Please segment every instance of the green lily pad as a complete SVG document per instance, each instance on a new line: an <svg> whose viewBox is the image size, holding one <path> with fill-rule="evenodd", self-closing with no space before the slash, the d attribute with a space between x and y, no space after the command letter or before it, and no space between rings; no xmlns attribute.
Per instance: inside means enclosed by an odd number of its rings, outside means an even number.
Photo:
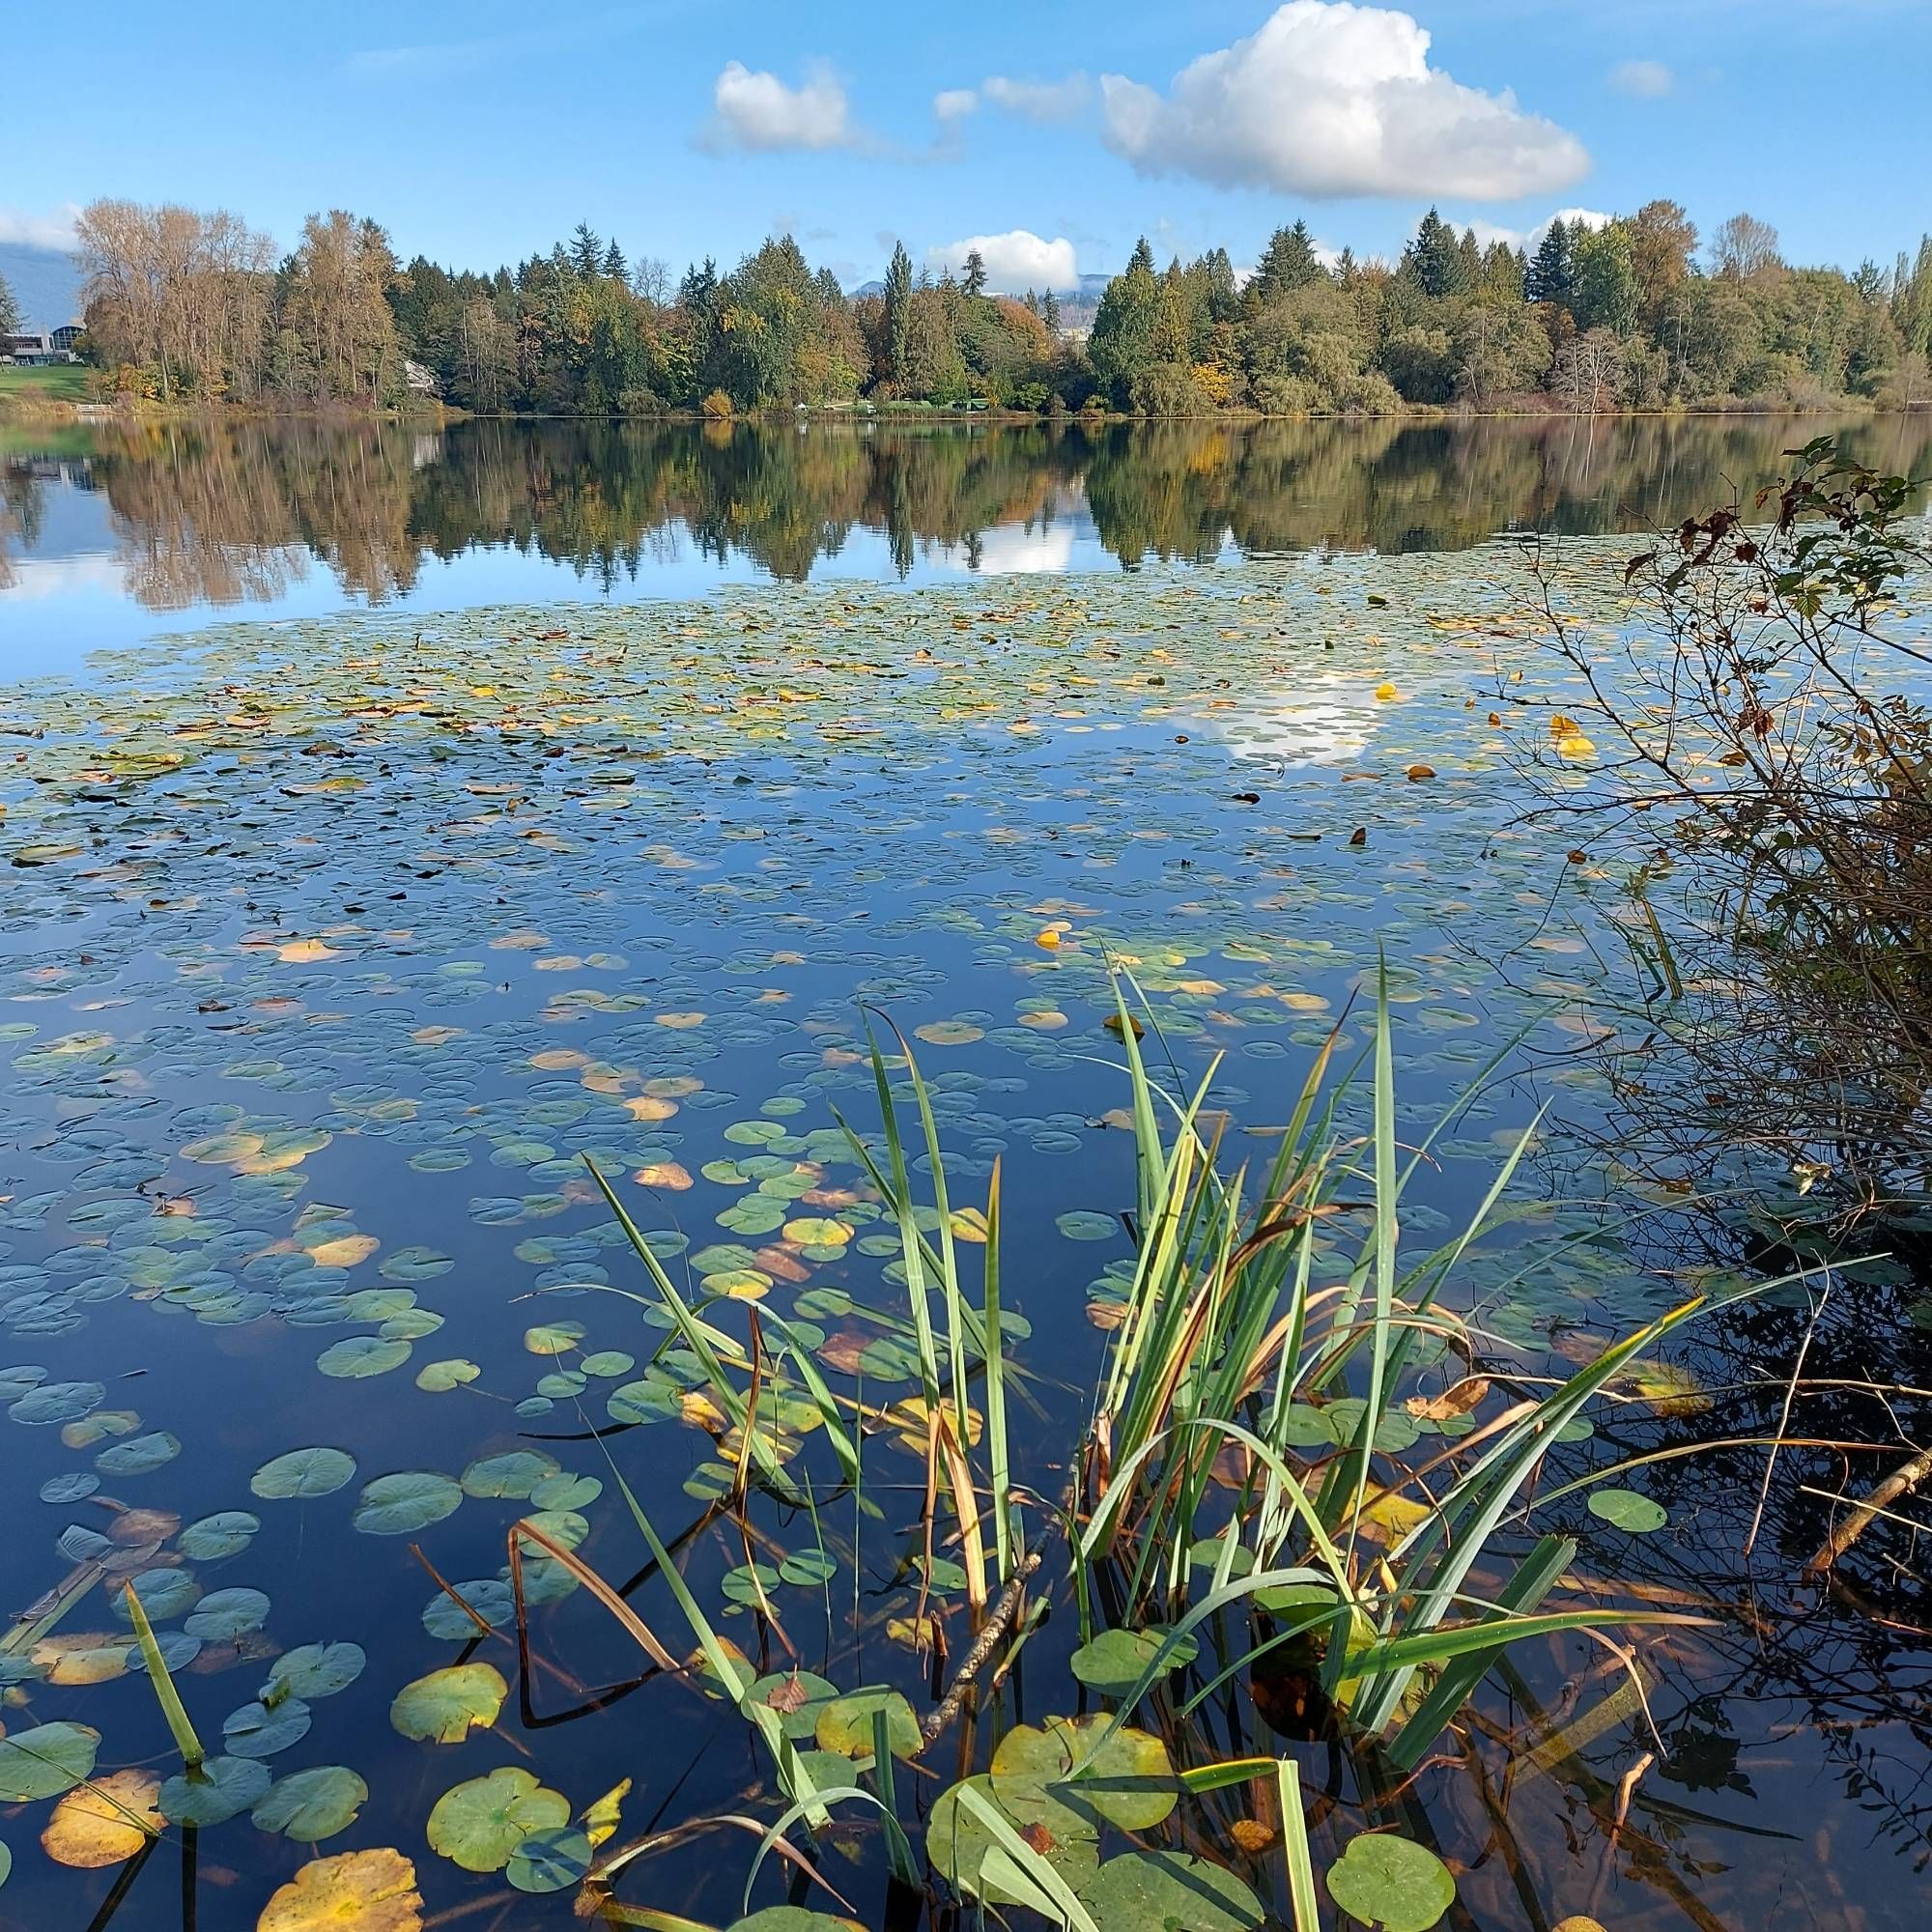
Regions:
<svg viewBox="0 0 1932 1932"><path fill-rule="evenodd" d="M433 1849L472 1872L496 1872L506 1866L524 1841L537 1832L562 1831L570 1822L570 1802L558 1792L542 1787L533 1775L520 1768L506 1767L452 1787L438 1800L427 1821L427 1837Z"/></svg>
<svg viewBox="0 0 1932 1932"><path fill-rule="evenodd" d="M1340 1909L1384 1932L1425 1932L1436 1925L1456 1899L1454 1877L1433 1851L1387 1833L1362 1833L1352 1837L1325 1877L1329 1894Z"/></svg>
<svg viewBox="0 0 1932 1932"><path fill-rule="evenodd" d="M780 1577L786 1583L808 1587L822 1586L838 1573L838 1563L822 1550L814 1548L796 1551L786 1556L778 1567Z"/></svg>
<svg viewBox="0 0 1932 1932"><path fill-rule="evenodd" d="M819 1710L839 1696L836 1685L807 1670L769 1673L755 1680L746 1693L745 1703L764 1706L778 1713L783 1733L795 1742L814 1737Z"/></svg>
<svg viewBox="0 0 1932 1932"><path fill-rule="evenodd" d="M437 1471L405 1471L377 1478L365 1486L352 1520L356 1530L375 1535L410 1535L448 1517L462 1505L464 1492L454 1480Z"/></svg>
<svg viewBox="0 0 1932 1932"><path fill-rule="evenodd" d="M113 1477L125 1477L149 1473L180 1456L182 1445L177 1437L166 1432L155 1432L120 1440L101 1451L95 1461L95 1468L102 1474Z"/></svg>
<svg viewBox="0 0 1932 1932"><path fill-rule="evenodd" d="M390 1717L393 1727L404 1736L425 1742L449 1745L462 1743L471 1729L495 1724L509 1689L501 1674L491 1664L473 1662L435 1671L407 1685L391 1702Z"/></svg>
<svg viewBox="0 0 1932 1932"><path fill-rule="evenodd" d="M101 1735L89 1726L59 1720L0 1737L0 1803L17 1803L59 1797L92 1776Z"/></svg>
<svg viewBox="0 0 1932 1932"><path fill-rule="evenodd" d="M1071 1210L1056 1216L1056 1225L1064 1236L1076 1240L1091 1241L1110 1238L1120 1233L1120 1223L1113 1215L1094 1210Z"/></svg>
<svg viewBox="0 0 1932 1932"><path fill-rule="evenodd" d="M336 1378L352 1379L372 1378L390 1372L408 1360L412 1352L411 1342L366 1335L346 1338L333 1344L318 1357L317 1367L324 1375Z"/></svg>
<svg viewBox="0 0 1932 1932"><path fill-rule="evenodd" d="M1156 1629L1135 1632L1115 1629L1104 1632L1073 1654L1069 1665L1076 1679L1101 1694L1118 1698L1129 1694L1158 1653L1165 1630ZM1189 1662L1197 1649L1192 1636L1181 1639L1164 1660L1164 1668L1170 1671Z"/></svg>
<svg viewBox="0 0 1932 1932"><path fill-rule="evenodd" d="M415 1378L418 1387L428 1392L445 1392L477 1380L481 1374L480 1366L464 1358L451 1358L428 1364L419 1371Z"/></svg>
<svg viewBox="0 0 1932 1932"><path fill-rule="evenodd" d="M196 1773L181 1772L163 1782L156 1803L161 1815L175 1826L203 1828L220 1824L252 1807L270 1788L272 1775L266 1764L247 1757L220 1756L208 1759Z"/></svg>
<svg viewBox="0 0 1932 1932"><path fill-rule="evenodd" d="M156 1568L142 1572L132 1578L130 1585L150 1622L156 1624L170 1622L184 1614L195 1605L200 1595L199 1587L189 1571L173 1568ZM112 1597L115 1613L124 1622L132 1623L124 1592L116 1590Z"/></svg>
<svg viewBox="0 0 1932 1932"><path fill-rule="evenodd" d="M1264 1922L1265 1911L1251 1889L1232 1873L1198 1857L1166 1851L1136 1851L1113 1857L1100 1865L1097 1875L1081 1891L1081 1898L1098 1925L1126 1932L1153 1932L1162 1927L1185 1927L1187 1932L1250 1932Z"/></svg>
<svg viewBox="0 0 1932 1932"><path fill-rule="evenodd" d="M983 1820L960 1800L961 1789L970 1789L1003 1812L989 1776L981 1773L949 1788L935 1800L927 1820L925 1849L928 1862L956 1891L998 1905L1037 1905L1034 1888L1000 1884L1001 1872L1013 1863ZM1099 1867L1097 1824L1091 1815L1065 1811L1049 1821L1037 1817L1025 1823L1011 1818L1013 1827L1075 1890L1082 1890Z"/></svg>
<svg viewBox="0 0 1932 1932"><path fill-rule="evenodd" d="M540 1894L565 1890L581 1882L590 1867L594 1852L587 1835L577 1828L553 1828L531 1833L518 1844L503 1872L511 1887L527 1893Z"/></svg>
<svg viewBox="0 0 1932 1932"><path fill-rule="evenodd" d="M363 1778L345 1767L326 1766L300 1771L277 1781L253 1808L252 1821L259 1830L277 1833L297 1841L313 1844L343 1832L353 1825L369 1794Z"/></svg>
<svg viewBox="0 0 1932 1932"><path fill-rule="evenodd" d="M817 1746L852 1760L871 1757L874 1748L874 1712L885 1712L889 1747L895 1757L911 1759L923 1745L918 1720L907 1699L897 1691L876 1686L836 1698L819 1709L813 1729Z"/></svg>
<svg viewBox="0 0 1932 1932"><path fill-rule="evenodd" d="M271 1605L267 1595L251 1588L235 1588L214 1592L203 1598L184 1624L187 1634L209 1643L231 1642L245 1634L264 1628Z"/></svg>
<svg viewBox="0 0 1932 1932"><path fill-rule="evenodd" d="M470 1463L462 1473L462 1490L471 1497L526 1499L538 1484L558 1473L559 1465L552 1457L538 1451L519 1450L484 1458Z"/></svg>
<svg viewBox="0 0 1932 1932"><path fill-rule="evenodd" d="M353 1479L356 1466L354 1459L343 1451L327 1446L291 1451L270 1460L257 1470L250 1483L252 1493L265 1499L316 1498L339 1491Z"/></svg>
<svg viewBox="0 0 1932 1932"><path fill-rule="evenodd" d="M247 1511L227 1511L203 1518L182 1530L175 1541L179 1552L194 1562L214 1562L238 1554L246 1548L261 1527L260 1519Z"/></svg>
<svg viewBox="0 0 1932 1932"><path fill-rule="evenodd" d="M223 1741L230 1755L258 1759L272 1756L299 1742L311 1728L312 1717L306 1704L291 1697L271 1708L256 1700L239 1708L223 1719Z"/></svg>
<svg viewBox="0 0 1932 1932"><path fill-rule="evenodd" d="M1001 1740L989 1769L1002 1808L1024 1823L1044 1812L1089 1811L1127 1831L1148 1831L1167 1817L1178 1802L1179 1788L1164 1745L1151 1734L1124 1725L1101 1742L1112 1719L1097 1715L1075 1719L1048 1718L1040 1727L1017 1725ZM1078 1778L1069 1775L1084 1764Z"/></svg>
<svg viewBox="0 0 1932 1932"><path fill-rule="evenodd" d="M530 1491L529 1501L542 1513L576 1513L596 1500L602 1494L603 1485L599 1479L591 1476L579 1476L560 1471L538 1482Z"/></svg>
<svg viewBox="0 0 1932 1932"><path fill-rule="evenodd" d="M350 1641L302 1645L291 1650L276 1659L262 1689L261 1700L271 1707L287 1698L294 1697L306 1701L338 1693L359 1679L367 1662L363 1648Z"/></svg>
<svg viewBox="0 0 1932 1932"><path fill-rule="evenodd" d="M70 1381L40 1384L13 1402L8 1412L13 1421L35 1426L61 1425L88 1415L106 1398L105 1385L97 1381Z"/></svg>
<svg viewBox="0 0 1932 1932"><path fill-rule="evenodd" d="M1654 1500L1635 1492L1618 1488L1593 1490L1588 1498L1588 1507L1591 1513L1605 1522L1631 1533L1643 1534L1654 1532L1667 1521L1667 1511Z"/></svg>

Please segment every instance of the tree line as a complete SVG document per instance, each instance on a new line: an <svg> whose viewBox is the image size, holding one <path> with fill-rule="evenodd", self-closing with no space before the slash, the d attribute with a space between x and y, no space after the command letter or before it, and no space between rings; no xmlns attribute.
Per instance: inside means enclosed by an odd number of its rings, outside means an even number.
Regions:
<svg viewBox="0 0 1932 1932"><path fill-rule="evenodd" d="M726 272L709 259L675 279L661 259L628 261L618 242L582 226L549 251L487 272L398 259L383 228L340 210L310 217L290 255L232 214L104 200L85 210L77 227L86 280L85 353L115 389L175 402L395 407L414 389L477 412L597 416L855 405L985 407L1047 414L1087 410L1167 417L1223 412L1392 414L1412 407L1578 412L1739 403L1811 408L1852 398L1898 408L1932 401L1932 236L1887 269L1867 260L1854 272L1787 264L1771 226L1746 213L1724 222L1706 248L1679 204L1659 199L1607 223L1552 221L1530 249L1458 232L1432 209L1396 262L1323 257L1303 220L1278 228L1252 272L1239 274L1225 247L1161 268L1143 239L1082 327L1068 326L1058 292L996 295L977 253L958 274L917 271L901 244L877 290L850 296L788 236L771 238Z"/></svg>

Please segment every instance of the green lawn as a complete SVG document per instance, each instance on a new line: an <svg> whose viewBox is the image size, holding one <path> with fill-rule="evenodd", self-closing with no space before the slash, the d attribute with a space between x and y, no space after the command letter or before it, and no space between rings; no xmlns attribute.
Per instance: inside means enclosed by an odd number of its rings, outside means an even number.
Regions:
<svg viewBox="0 0 1932 1932"><path fill-rule="evenodd" d="M0 399L18 397L24 400L77 403L88 401L87 369L78 363L38 367L0 366Z"/></svg>

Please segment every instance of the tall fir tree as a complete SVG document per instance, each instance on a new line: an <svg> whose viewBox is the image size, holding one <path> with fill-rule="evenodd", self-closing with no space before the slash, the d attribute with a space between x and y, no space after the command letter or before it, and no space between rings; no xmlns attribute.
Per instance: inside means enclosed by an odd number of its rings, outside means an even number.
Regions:
<svg viewBox="0 0 1932 1932"><path fill-rule="evenodd" d="M987 285L987 271L983 256L978 248L968 252L964 267L964 293L969 298L977 298L984 295Z"/></svg>
<svg viewBox="0 0 1932 1932"><path fill-rule="evenodd" d="M601 272L607 277L621 281L628 281L629 270L625 257L614 237L608 243L602 260Z"/></svg>
<svg viewBox="0 0 1932 1932"><path fill-rule="evenodd" d="M1427 298L1437 298L1463 291L1464 266L1460 243L1453 228L1443 220L1433 206L1421 220L1416 235L1405 251L1402 269Z"/></svg>
<svg viewBox="0 0 1932 1932"><path fill-rule="evenodd" d="M582 276L594 276L600 272L603 253L603 245L600 239L586 223L580 222L575 230L567 252L570 266Z"/></svg>
<svg viewBox="0 0 1932 1932"><path fill-rule="evenodd" d="M896 389L904 389L910 366L912 274L911 259L902 242L896 243L886 276L884 294L887 380Z"/></svg>
<svg viewBox="0 0 1932 1932"><path fill-rule="evenodd" d="M1293 226L1276 228L1251 279L1264 298L1313 283L1322 272L1315 252L1311 234L1304 220L1298 219Z"/></svg>
<svg viewBox="0 0 1932 1932"><path fill-rule="evenodd" d="M1560 219L1553 219L1529 265L1525 279L1525 298L1531 302L1543 302L1568 309L1574 298L1574 276L1572 240L1566 224Z"/></svg>

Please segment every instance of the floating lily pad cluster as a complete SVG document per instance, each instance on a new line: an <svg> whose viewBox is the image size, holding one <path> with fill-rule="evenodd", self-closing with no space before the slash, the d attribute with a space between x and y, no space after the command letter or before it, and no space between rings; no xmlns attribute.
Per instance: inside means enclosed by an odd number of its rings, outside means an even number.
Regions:
<svg viewBox="0 0 1932 1932"><path fill-rule="evenodd" d="M841 1122L875 1119L866 1028L917 1040L954 1188L952 1240L984 1241L983 1182L996 1157L1055 1178L1003 1323L1009 1348L1050 1320L1055 1350L1093 1347L1131 1262L1125 1136L1112 1118L1109 967L1125 964L1158 1006L1158 1051L1191 1078L1225 1052L1224 1102L1265 1122L1348 1005L1382 943L1412 1041L1406 1094L1464 1079L1520 1021L1588 992L1588 960L1547 917L1561 867L1511 829L1501 730L1471 698L1493 655L1532 628L1514 556L1484 553L923 591L768 588L701 605L235 625L0 696L17 755L0 766L11 947L0 964L0 1125L25 1175L0 1205L0 1509L47 1528L39 1591L83 1566L101 1595L1 1657L1 1802L61 1801L123 1752L60 1700L142 1668L117 1592L131 1586L173 1671L212 1645L260 1656L254 1692L211 1720L207 1766L158 1779L151 1805L165 1828L254 1825L311 1846L355 1827L393 1750L482 1752L504 1713L506 1647L423 1668L415 1635L464 1648L513 1622L509 1563L432 1591L401 1547L525 1519L557 1549L585 1548L609 1510L604 1460L526 1438L604 1433L632 1480L716 1500L750 1460L790 1466L821 1425L807 1369L883 1406L889 1453L927 1441L903 1298L901 1242ZM1240 1926L1258 1910L1237 1882L1169 1852L1101 1851L1101 1825L1149 1830L1176 1797L1155 1741L1117 1732L1122 1787L1064 1776L1079 1719L1010 1737L974 1791L1020 1830L1047 1832L1101 1922L1160 1924L1182 1895ZM478 1768L394 1839L534 1893L574 1886L603 1827L575 1809L546 1738L529 1763ZM762 1321L754 1440L714 1403L696 1349L649 1304L592 1163L649 1230L650 1250L734 1336ZM1614 1290L1637 1314L1675 1291L1635 1275L1606 1241L1524 1283L1497 1248L1487 1327L1524 1343ZM393 1552L356 1630L314 1632L248 1555L277 1511L337 1563ZM914 1717L904 1697L780 1672L785 1727L808 1751L867 1757L882 1710L896 1749ZM728 1566L717 1611L750 1620L827 1603L851 1558L816 1532ZM350 1879L377 1886L396 1926L415 1923L418 1870L399 1850L364 1872L326 1859L276 1895L277 1928L319 1923ZM933 1823L965 1889L998 1899L1007 1870L981 1812L947 1792ZM1522 1116L1501 1094L1436 1148L1447 1192ZM388 1698L394 1736L380 1749L332 1719L327 1702L365 1676ZM916 1643L915 1597L958 1590L958 1566L913 1556L896 1577L895 1634ZM1098 1690L1136 1675L1146 1635L1102 1638L1075 1667ZM209 1397L160 1409L126 1372L166 1353ZM1577 590L1588 622L1614 623L1621 546L1604 546ZM572 1568L531 1545L520 1567L534 1610L578 1591ZM1651 1528L1637 1498L1597 1506L1605 1537ZM216 1413L253 1478L211 1474ZM1311 1441L1347 1432L1341 1403L1306 1411ZM1383 1428L1453 1435L1459 1418L1419 1415ZM350 1763L274 1764L297 1745ZM188 1520L140 1503L165 1487Z"/></svg>

